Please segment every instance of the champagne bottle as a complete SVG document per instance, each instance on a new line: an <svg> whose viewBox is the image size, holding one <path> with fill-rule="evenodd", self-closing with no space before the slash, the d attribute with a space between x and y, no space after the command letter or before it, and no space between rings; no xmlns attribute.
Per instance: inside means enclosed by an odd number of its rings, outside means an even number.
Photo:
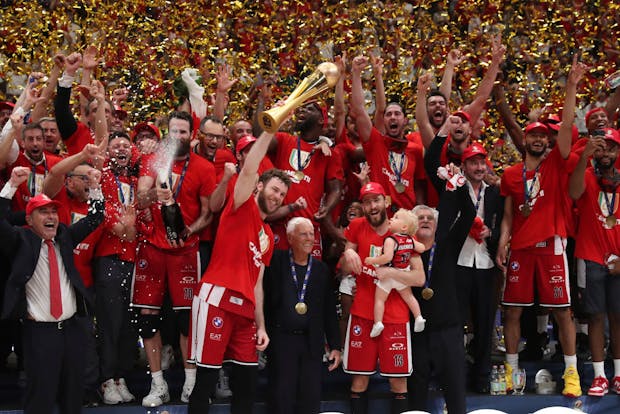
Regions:
<svg viewBox="0 0 620 414"><path fill-rule="evenodd" d="M185 229L185 224L182 215L180 207L173 198L170 201L162 203L161 210L162 216L167 238L171 241L177 242L182 239L182 235ZM165 182L161 183L162 188L168 188Z"/></svg>

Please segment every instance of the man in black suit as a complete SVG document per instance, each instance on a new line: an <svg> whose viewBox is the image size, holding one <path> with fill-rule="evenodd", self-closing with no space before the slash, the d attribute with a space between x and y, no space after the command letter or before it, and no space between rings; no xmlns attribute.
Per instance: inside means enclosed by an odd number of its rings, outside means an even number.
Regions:
<svg viewBox="0 0 620 414"><path fill-rule="evenodd" d="M0 193L0 237L3 241L0 247L3 254L12 259L12 270L7 281L1 317L21 320L24 352L24 366L27 378L24 407L24 414L49 413L57 402L60 412L72 414L81 412L83 389L85 332L76 315L85 315L92 299L84 286L73 261L73 249L103 221L103 196L99 188L100 172L95 170L90 177L90 205L88 217L68 227L59 223L58 210L59 203L42 194L32 197L26 206L26 220L29 227L18 227L10 225L6 218L9 212L11 199L19 185L29 178L30 172L29 168L15 167L10 179Z"/></svg>
<svg viewBox="0 0 620 414"><path fill-rule="evenodd" d="M266 270L264 278L264 310L268 335L271 339L268 350L269 385L271 412L279 414L298 413L316 413L320 412L322 361L325 337L329 348L330 372L337 368L341 360L339 329L336 307L336 301L327 266L322 262L312 258L311 254L314 238L314 226L308 218L296 217L288 222L286 229L290 250L275 250L270 266Z"/></svg>

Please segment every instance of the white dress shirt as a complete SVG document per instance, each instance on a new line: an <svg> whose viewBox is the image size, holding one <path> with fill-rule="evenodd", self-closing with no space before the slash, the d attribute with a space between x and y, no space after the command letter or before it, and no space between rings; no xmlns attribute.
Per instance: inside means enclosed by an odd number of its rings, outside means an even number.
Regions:
<svg viewBox="0 0 620 414"><path fill-rule="evenodd" d="M487 247L486 239L483 239L482 243L478 243L475 239L468 235L459 254L457 264L464 267L473 267L479 269L489 269L494 267L493 259L490 256ZM485 182L481 182L480 195L480 199L478 203L478 197L469 181L466 181L470 196L474 205L478 204L476 215L484 220L484 207L485 193L488 186Z"/></svg>

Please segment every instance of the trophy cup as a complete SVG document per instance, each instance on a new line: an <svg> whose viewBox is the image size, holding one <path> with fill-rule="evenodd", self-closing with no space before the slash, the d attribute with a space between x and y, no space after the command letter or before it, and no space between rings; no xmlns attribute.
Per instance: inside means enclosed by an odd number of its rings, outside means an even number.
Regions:
<svg viewBox="0 0 620 414"><path fill-rule="evenodd" d="M334 63L328 62L322 62L315 70L312 74L302 80L282 105L260 113L258 119L260 125L263 130L269 133L275 133L291 111L302 105L306 101L335 86L340 75L338 67Z"/></svg>

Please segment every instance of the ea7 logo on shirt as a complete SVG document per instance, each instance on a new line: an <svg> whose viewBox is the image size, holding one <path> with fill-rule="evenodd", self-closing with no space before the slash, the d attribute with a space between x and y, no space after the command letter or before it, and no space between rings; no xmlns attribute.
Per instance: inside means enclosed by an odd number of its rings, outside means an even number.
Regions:
<svg viewBox="0 0 620 414"><path fill-rule="evenodd" d="M355 336L357 336L361 335L362 331L362 330L361 326L355 324L352 331Z"/></svg>
<svg viewBox="0 0 620 414"><path fill-rule="evenodd" d="M222 318L218 316L219 317L215 317L212 319L212 323L213 327L218 328L216 329L222 328L223 324L223 320Z"/></svg>
<svg viewBox="0 0 620 414"><path fill-rule="evenodd" d="M351 348L356 348L361 349L362 347L362 341L350 341L350 344Z"/></svg>
<svg viewBox="0 0 620 414"><path fill-rule="evenodd" d="M209 337L210 339L211 340L220 342L222 339L222 334L210 333Z"/></svg>

